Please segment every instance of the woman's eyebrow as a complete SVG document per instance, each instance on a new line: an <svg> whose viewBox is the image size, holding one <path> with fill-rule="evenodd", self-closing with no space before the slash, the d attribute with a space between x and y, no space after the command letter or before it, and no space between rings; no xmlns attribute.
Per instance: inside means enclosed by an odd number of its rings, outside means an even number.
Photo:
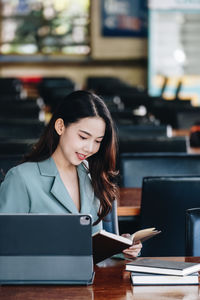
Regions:
<svg viewBox="0 0 200 300"><path fill-rule="evenodd" d="M91 136L93 135L88 132L84 130L80 130L80 132L84 133L90 136ZM103 138L105 136L99 136L101 137L96 137L99 138Z"/></svg>

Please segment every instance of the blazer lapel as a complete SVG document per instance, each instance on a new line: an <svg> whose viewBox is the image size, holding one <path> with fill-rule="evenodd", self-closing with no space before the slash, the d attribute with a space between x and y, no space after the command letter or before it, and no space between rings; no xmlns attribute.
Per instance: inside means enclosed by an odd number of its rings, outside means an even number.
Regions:
<svg viewBox="0 0 200 300"><path fill-rule="evenodd" d="M53 159L54 158L50 158L44 161L38 163L39 168L42 176L53 177L54 177L54 180L52 186L50 186L50 191L55 198L70 212L76 214L78 213L78 211L66 188L65 187L61 179L55 163Z"/></svg>
<svg viewBox="0 0 200 300"><path fill-rule="evenodd" d="M76 214L78 213L78 211L74 203L69 194L62 181L59 174L56 175L58 176L56 176L53 184L51 190L51 192L54 196L63 206L69 210L69 212Z"/></svg>

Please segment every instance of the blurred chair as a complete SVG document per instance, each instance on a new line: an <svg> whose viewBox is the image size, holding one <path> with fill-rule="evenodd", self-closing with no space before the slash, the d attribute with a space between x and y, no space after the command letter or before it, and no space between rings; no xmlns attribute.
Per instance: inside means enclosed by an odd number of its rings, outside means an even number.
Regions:
<svg viewBox="0 0 200 300"><path fill-rule="evenodd" d="M69 93L73 92L76 88L76 84L72 79L65 77L44 77L40 82L38 85L38 91L40 95L43 99L45 103L45 104L49 106L52 112L54 111L57 106Z"/></svg>
<svg viewBox="0 0 200 300"><path fill-rule="evenodd" d="M37 139L15 139L5 138L1 138L0 143L0 155L23 155L29 152L34 144L37 142Z"/></svg>
<svg viewBox="0 0 200 300"><path fill-rule="evenodd" d="M120 168L121 180L120 185L123 187L132 187L136 188L142 187L142 182L144 177L155 176L164 176L195 175L199 176L200 172L200 154L173 153L120 153Z"/></svg>
<svg viewBox="0 0 200 300"><path fill-rule="evenodd" d="M138 88L124 81L117 77L109 76L92 76L87 78L86 89L91 90L92 90L96 93L102 95L117 95L119 96L125 93L135 93L140 92Z"/></svg>
<svg viewBox="0 0 200 300"><path fill-rule="evenodd" d="M39 138L45 127L44 123L34 119L33 120L25 119L6 119L1 118L0 121L0 139L4 139L5 140L6 138L13 139L35 139Z"/></svg>
<svg viewBox="0 0 200 300"><path fill-rule="evenodd" d="M7 77L0 77L0 103L2 99L3 100L18 100L21 98L21 94L23 86L21 80L17 78Z"/></svg>
<svg viewBox="0 0 200 300"><path fill-rule="evenodd" d="M112 115L112 113L119 113L124 111L124 105L119 96L115 95L108 95L110 96L104 95L106 96L102 96L103 101L105 102L108 108Z"/></svg>
<svg viewBox="0 0 200 300"><path fill-rule="evenodd" d="M171 137L172 132L170 126L164 125L158 125L148 124L144 125L124 124L116 123L117 130L119 143L119 153L136 152L183 152L187 152L187 137Z"/></svg>
<svg viewBox="0 0 200 300"><path fill-rule="evenodd" d="M128 152L137 153L144 153L148 152L149 153L156 152L160 153L165 152L172 153L176 152L181 153L186 153L187 151L187 141L186 137L170 137L172 138L164 137L155 137L133 137L129 136L131 137L120 136L119 139L119 152L122 153L130 153Z"/></svg>
<svg viewBox="0 0 200 300"><path fill-rule="evenodd" d="M103 221L103 229L109 232L114 233L118 235L119 233L118 221L117 210L117 201L115 200L112 204L112 208L111 212L107 215Z"/></svg>
<svg viewBox="0 0 200 300"><path fill-rule="evenodd" d="M4 118L11 119L15 118L34 119L39 119L39 115L40 109L35 100L7 100L5 101L0 101L0 118Z"/></svg>
<svg viewBox="0 0 200 300"><path fill-rule="evenodd" d="M170 135L171 133L170 126L162 125L149 125L151 124L143 125L138 125L130 124L124 125L117 123L116 122L117 129L119 136L119 138L127 139L129 140L133 139L137 137L143 138L160 137L166 137Z"/></svg>
<svg viewBox="0 0 200 300"><path fill-rule="evenodd" d="M191 104L190 100L183 100L185 101L178 100L174 100L170 101L162 99L163 98L157 99L152 100L154 101L150 101L150 105L148 107L148 111L156 117L156 119L160 120L160 123L170 125L174 128L180 128L177 117L179 112L187 111L191 109Z"/></svg>
<svg viewBox="0 0 200 300"><path fill-rule="evenodd" d="M142 256L185 256L185 211L190 208L200 206L200 176L175 176L165 177L154 177L144 178L142 189L142 197L140 219L140 224L141 228L155 227L163 232L159 235L143 243Z"/></svg>
<svg viewBox="0 0 200 300"><path fill-rule="evenodd" d="M177 113L177 128L182 129L187 129L191 128L194 124L195 123L200 121L200 107L193 107L191 108Z"/></svg>
<svg viewBox="0 0 200 300"><path fill-rule="evenodd" d="M186 210L186 252L186 256L200 256L200 208L192 208ZM200 204L197 206L200 207Z"/></svg>

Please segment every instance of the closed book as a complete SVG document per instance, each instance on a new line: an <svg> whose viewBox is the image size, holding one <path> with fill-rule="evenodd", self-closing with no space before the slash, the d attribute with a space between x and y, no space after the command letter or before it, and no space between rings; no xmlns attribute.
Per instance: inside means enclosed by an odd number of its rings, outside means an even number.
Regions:
<svg viewBox="0 0 200 300"><path fill-rule="evenodd" d="M121 252L125 249L129 247L135 242L139 240L142 242L156 235L161 232L153 228L148 228L146 229L140 230L136 232L128 237L125 237L121 236L108 232L104 230L101 230L93 235L93 257L94 263L97 263L105 259Z"/></svg>
<svg viewBox="0 0 200 300"><path fill-rule="evenodd" d="M154 259L147 259L143 258L145 259L139 259L126 264L126 268L124 268L128 271L135 272L151 273L160 274L164 274L182 276L194 273L200 271L200 263L185 262L177 261L162 260Z"/></svg>
<svg viewBox="0 0 200 300"><path fill-rule="evenodd" d="M199 284L199 275L196 271L196 273L193 273L187 276L186 276L164 275L148 273L132 272L131 273L131 281L133 285L185 285L192 284L190 285Z"/></svg>

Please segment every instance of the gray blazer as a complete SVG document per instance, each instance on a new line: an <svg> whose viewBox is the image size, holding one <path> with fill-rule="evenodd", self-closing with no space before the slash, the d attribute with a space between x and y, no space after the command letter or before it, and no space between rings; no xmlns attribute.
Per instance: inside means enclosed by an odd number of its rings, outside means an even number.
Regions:
<svg viewBox="0 0 200 300"><path fill-rule="evenodd" d="M81 209L79 213L77 209L61 179L57 168L53 158L50 158L41 162L27 162L10 169L0 187L0 213L37 213L60 214L70 213L75 214L90 214L95 222L96 220L99 207L99 201L95 196L86 168L81 164L77 167L79 180L81 203ZM102 223L100 223L93 227L93 233L101 229L102 227Z"/></svg>

